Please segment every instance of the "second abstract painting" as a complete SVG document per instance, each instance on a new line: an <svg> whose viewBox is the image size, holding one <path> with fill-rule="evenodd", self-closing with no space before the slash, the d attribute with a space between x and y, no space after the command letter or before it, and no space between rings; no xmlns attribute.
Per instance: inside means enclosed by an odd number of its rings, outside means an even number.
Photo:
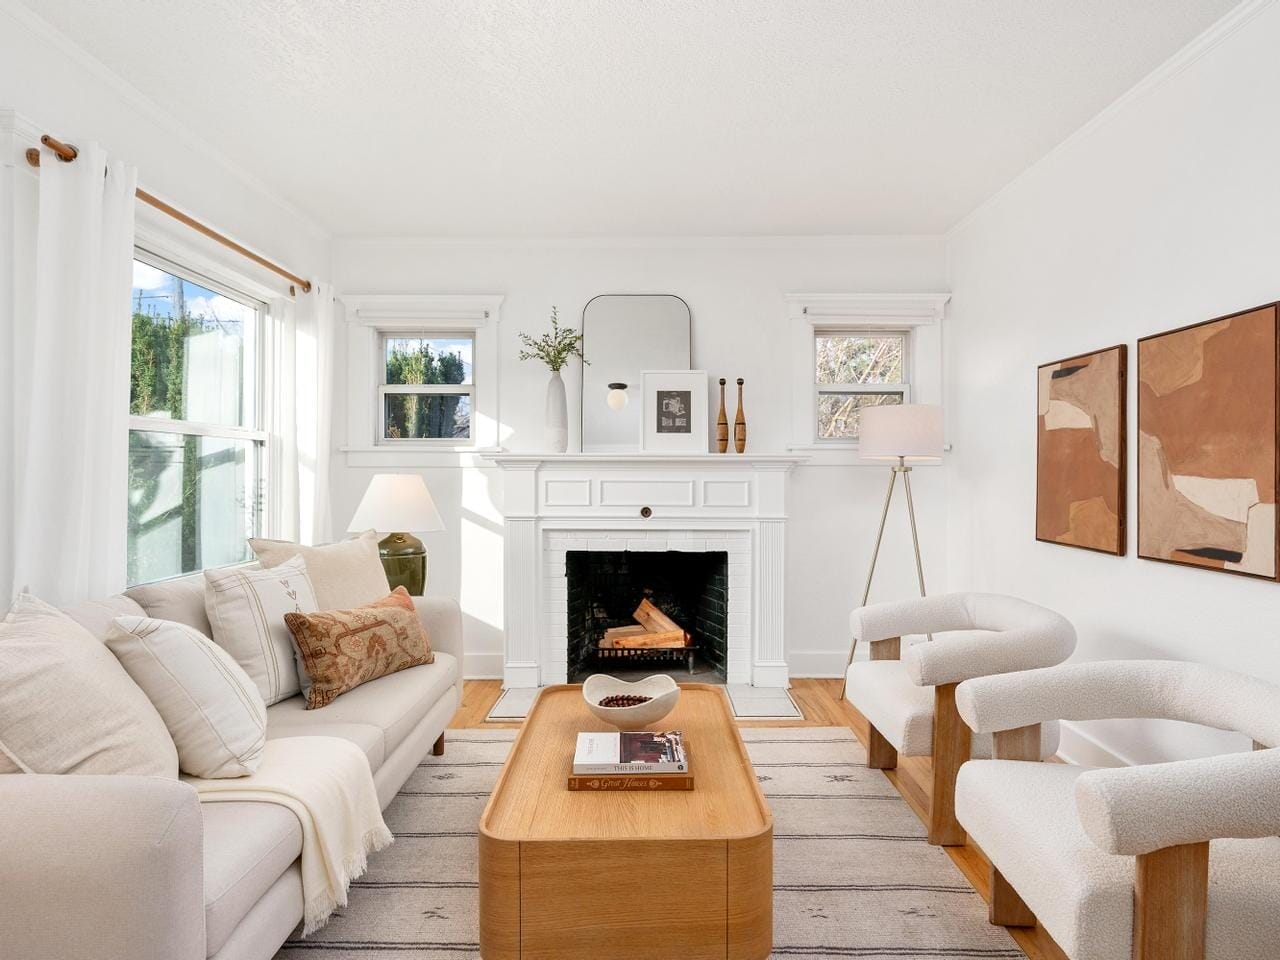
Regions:
<svg viewBox="0 0 1280 960"><path fill-rule="evenodd" d="M1275 580L1277 576L1277 306L1270 305L1143 339L1138 344L1139 411L1138 424L1139 556Z"/></svg>
<svg viewBox="0 0 1280 960"><path fill-rule="evenodd" d="M1040 366L1038 373L1037 463L1036 539L1121 555L1125 553L1125 495L1126 483L1125 408L1127 348L1122 345Z"/></svg>

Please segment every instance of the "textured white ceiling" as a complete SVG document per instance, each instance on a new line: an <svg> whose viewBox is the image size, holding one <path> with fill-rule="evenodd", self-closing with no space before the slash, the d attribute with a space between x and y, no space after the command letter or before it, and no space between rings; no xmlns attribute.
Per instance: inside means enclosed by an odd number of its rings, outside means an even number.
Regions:
<svg viewBox="0 0 1280 960"><path fill-rule="evenodd" d="M936 233L948 228L1235 5L1233 0L365 0L23 0L31 9L337 235L525 236Z"/></svg>

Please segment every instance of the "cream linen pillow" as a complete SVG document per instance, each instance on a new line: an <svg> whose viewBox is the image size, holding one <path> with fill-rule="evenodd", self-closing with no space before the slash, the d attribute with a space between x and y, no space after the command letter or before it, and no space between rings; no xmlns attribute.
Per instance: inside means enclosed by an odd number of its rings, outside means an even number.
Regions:
<svg viewBox="0 0 1280 960"><path fill-rule="evenodd" d="M319 609L304 561L297 557L272 569L247 569L205 570L206 606L215 642L232 656L254 682L267 706L300 693L291 634L284 620L285 613L312 613Z"/></svg>
<svg viewBox="0 0 1280 960"><path fill-rule="evenodd" d="M301 556L304 560L321 610L351 609L384 598L392 591L378 552L378 537L374 531L367 531L352 539L338 543L314 547L276 540L250 539L249 544L264 568L273 568L294 557Z"/></svg>
<svg viewBox="0 0 1280 960"><path fill-rule="evenodd" d="M120 774L178 778L178 760L175 746L156 709L104 645L66 615L24 592L17 598L0 627L0 749L22 772L45 774Z"/></svg>
<svg viewBox="0 0 1280 960"><path fill-rule="evenodd" d="M176 622L135 616L117 617L105 643L159 712L176 746L181 771L205 779L240 777L255 772L261 763L266 737L266 705L256 685L232 657L194 628Z"/></svg>

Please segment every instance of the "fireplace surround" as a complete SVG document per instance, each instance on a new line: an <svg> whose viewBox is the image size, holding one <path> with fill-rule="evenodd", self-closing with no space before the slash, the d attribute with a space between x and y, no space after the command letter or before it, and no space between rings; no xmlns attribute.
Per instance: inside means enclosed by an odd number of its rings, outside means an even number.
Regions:
<svg viewBox="0 0 1280 960"><path fill-rule="evenodd" d="M790 470L806 458L789 456L602 454L499 454L486 457L501 469L504 524L504 687L532 687L567 682L580 668L570 663L570 567L581 552L724 554L727 591L725 605L724 680L731 684L788 687L784 632L786 494Z"/></svg>

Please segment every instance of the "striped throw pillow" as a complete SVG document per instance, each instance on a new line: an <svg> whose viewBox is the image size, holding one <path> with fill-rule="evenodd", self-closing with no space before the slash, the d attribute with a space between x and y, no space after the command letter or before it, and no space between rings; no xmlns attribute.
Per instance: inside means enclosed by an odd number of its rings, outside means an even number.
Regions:
<svg viewBox="0 0 1280 960"><path fill-rule="evenodd" d="M239 777L255 772L262 760L266 736L266 706L256 685L232 657L194 628L175 622L135 616L118 617L105 641L135 683L143 690L162 718L176 746L180 770L188 774L208 779Z"/></svg>

